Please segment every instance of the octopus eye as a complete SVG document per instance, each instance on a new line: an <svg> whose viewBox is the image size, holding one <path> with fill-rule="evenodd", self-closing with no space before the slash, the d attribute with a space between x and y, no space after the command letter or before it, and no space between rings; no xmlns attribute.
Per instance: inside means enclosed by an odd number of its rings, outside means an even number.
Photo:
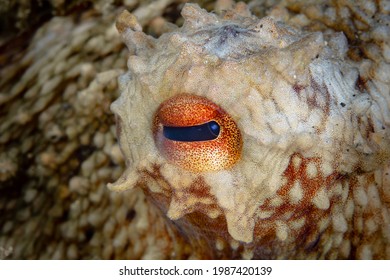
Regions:
<svg viewBox="0 0 390 280"><path fill-rule="evenodd" d="M207 99L199 96L186 94L181 94L163 102L157 111L154 119L153 130L154 138L157 148L166 159L172 163L182 168L195 172L222 170L231 167L240 157L242 146L242 140L240 132L236 124L233 120L225 111L215 104Z"/></svg>

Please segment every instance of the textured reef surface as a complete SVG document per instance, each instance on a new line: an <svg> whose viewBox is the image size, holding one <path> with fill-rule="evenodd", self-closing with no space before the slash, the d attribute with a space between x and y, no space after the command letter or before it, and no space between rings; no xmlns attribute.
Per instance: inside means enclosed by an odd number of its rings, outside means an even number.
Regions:
<svg viewBox="0 0 390 280"><path fill-rule="evenodd" d="M89 1L86 7L67 7L53 0L55 13L68 15L53 17L36 30L0 42L0 255L0 259L197 259L221 258L312 259L390 259L390 6L387 1L267 1L257 0L238 3L229 0L197 1L202 7L179 0L137 1ZM20 5L20 27L27 26L28 15L37 11L36 7L29 12Z"/></svg>

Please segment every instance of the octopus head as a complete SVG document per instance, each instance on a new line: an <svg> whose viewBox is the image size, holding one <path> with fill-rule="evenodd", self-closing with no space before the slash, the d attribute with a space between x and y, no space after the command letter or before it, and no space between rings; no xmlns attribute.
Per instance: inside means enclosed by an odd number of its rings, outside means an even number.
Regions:
<svg viewBox="0 0 390 280"><path fill-rule="evenodd" d="M371 94L376 86L360 72L359 66L347 60L347 41L342 33L305 32L291 28L268 17L257 19L246 9L231 10L220 16L206 12L195 5L188 4L183 8L184 25L155 39L145 34L134 16L124 11L118 18L117 27L130 51L128 62L129 71L119 79L121 95L111 106L117 118L118 137L128 168L121 178L109 187L114 190L123 190L139 186L199 252L199 258L251 258L323 257L332 252L342 257L348 257L351 250L329 246L329 240L351 235L352 215L358 191L352 191L377 182L372 173L388 163L390 153L389 130L389 111L380 104L378 95Z"/></svg>

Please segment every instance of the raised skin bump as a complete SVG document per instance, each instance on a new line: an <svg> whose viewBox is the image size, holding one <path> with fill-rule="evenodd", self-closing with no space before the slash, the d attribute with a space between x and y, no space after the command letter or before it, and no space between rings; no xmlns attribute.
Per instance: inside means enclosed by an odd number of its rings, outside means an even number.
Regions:
<svg viewBox="0 0 390 280"><path fill-rule="evenodd" d="M241 134L236 124L233 120L225 111L215 104L204 97L187 94L180 94L163 102L156 112L153 125L153 132L156 145L161 153L172 163L187 170L195 172L216 171L226 169L232 166L240 158L242 147L242 141ZM186 137L182 135L181 141L171 140L164 135L164 127L172 127L183 128L190 127L192 128L215 121L219 126L219 134L215 139L200 141L182 141Z"/></svg>

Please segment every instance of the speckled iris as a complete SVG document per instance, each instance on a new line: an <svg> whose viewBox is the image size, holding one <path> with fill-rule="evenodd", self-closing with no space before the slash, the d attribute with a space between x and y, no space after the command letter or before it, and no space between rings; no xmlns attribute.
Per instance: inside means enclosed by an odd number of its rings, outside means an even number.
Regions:
<svg viewBox="0 0 390 280"><path fill-rule="evenodd" d="M155 143L159 150L166 159L182 168L195 172L222 170L231 167L240 157L242 146L242 141L241 134L236 124L230 116L221 108L209 100L201 96L186 94L179 94L163 102L157 111L154 121L153 128Z"/></svg>

